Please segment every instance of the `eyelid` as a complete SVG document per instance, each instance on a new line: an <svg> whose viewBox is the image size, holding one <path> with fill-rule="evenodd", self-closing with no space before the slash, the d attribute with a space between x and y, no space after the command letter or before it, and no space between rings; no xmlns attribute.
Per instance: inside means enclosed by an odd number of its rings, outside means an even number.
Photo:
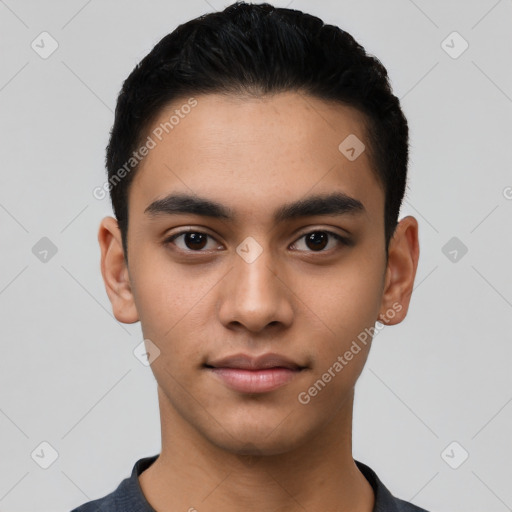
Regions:
<svg viewBox="0 0 512 512"><path fill-rule="evenodd" d="M336 239L339 245L346 246L353 246L353 241L348 237L326 228L316 227L309 227L307 231L297 234L297 238L293 241L291 245L295 244L304 237L310 234L320 232L325 233ZM203 234L219 243L216 238L216 237L205 231L203 227L199 228L191 227L186 227L177 232L172 234L164 239L163 244L167 246L170 242L174 245L174 240L180 236L189 233L196 233ZM212 252L212 250L198 250L175 248L179 252L188 254L192 253L199 254L204 253L208 254ZM315 251L311 250L309 251L299 250L298 252L313 254L331 253L334 250L338 250L335 248L335 249Z"/></svg>
<svg viewBox="0 0 512 512"><path fill-rule="evenodd" d="M336 232L326 228L313 228L301 233L292 244L293 245L295 244L304 237L312 233L319 233L317 232L325 233L330 236L334 238L338 243L338 245L347 246L353 245L352 240L346 236L340 234ZM338 249L334 248L335 249L315 251L311 250L307 251L297 251L311 254L321 254L323 253L328 254Z"/></svg>
<svg viewBox="0 0 512 512"><path fill-rule="evenodd" d="M192 227L182 228L181 230L166 237L163 241L163 245L166 246L171 243L174 245L174 240L180 236L190 233L194 233L203 234L210 238L214 240L219 244L220 244L215 237L206 231L205 231L203 227L199 228ZM183 253L198 253L196 254L205 253L209 253L213 250L197 250L195 251L190 249L186 250L181 249L177 247L176 250Z"/></svg>
<svg viewBox="0 0 512 512"><path fill-rule="evenodd" d="M296 235L299 238L311 233L320 232L327 233L334 236L339 237L344 240L348 243L350 242L350 234L346 231L341 228L337 228L345 232L345 234L339 233L335 231L330 227L314 226L309 226L303 231L300 229Z"/></svg>

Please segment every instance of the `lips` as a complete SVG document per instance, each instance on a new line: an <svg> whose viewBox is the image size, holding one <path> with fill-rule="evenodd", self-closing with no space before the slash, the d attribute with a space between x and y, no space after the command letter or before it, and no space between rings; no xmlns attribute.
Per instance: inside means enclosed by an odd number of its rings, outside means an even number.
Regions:
<svg viewBox="0 0 512 512"><path fill-rule="evenodd" d="M285 357L272 353L268 353L255 358L244 354L237 354L207 363L207 365L216 368L226 368L250 370L259 370L273 368L286 368L292 370L296 370L302 368L300 365Z"/></svg>
<svg viewBox="0 0 512 512"><path fill-rule="evenodd" d="M233 390L243 393L262 393L272 391L281 387L293 380L305 367L281 355L270 353L255 358L245 354L237 354L206 363L205 368L216 378L221 380L225 385Z"/></svg>

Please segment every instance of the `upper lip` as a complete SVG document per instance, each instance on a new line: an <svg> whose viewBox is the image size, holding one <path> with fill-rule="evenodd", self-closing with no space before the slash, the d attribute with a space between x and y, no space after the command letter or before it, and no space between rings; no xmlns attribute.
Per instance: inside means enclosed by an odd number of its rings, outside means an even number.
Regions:
<svg viewBox="0 0 512 512"><path fill-rule="evenodd" d="M295 370L303 369L304 367L285 357L278 354L269 353L256 357L254 357L241 353L214 360L206 363L207 367L240 369L253 370L276 368L285 368Z"/></svg>

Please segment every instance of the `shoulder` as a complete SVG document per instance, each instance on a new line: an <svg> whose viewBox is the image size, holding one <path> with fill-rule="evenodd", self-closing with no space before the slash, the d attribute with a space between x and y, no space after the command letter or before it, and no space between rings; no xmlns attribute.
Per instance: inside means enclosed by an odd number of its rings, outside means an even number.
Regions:
<svg viewBox="0 0 512 512"><path fill-rule="evenodd" d="M126 498L129 494L128 486L129 482L129 479L124 479L114 491L101 498L96 499L85 503L74 509L71 512L130 512L137 510L132 508ZM123 507L122 502L125 506Z"/></svg>
<svg viewBox="0 0 512 512"><path fill-rule="evenodd" d="M155 512L146 500L143 494L137 477L155 461L158 455L153 456L147 457L138 460L133 467L130 477L124 479L114 491L100 498L87 502L72 510L71 512Z"/></svg>
<svg viewBox="0 0 512 512"><path fill-rule="evenodd" d="M373 488L375 497L375 504L373 512L428 512L427 510L411 503L393 496L389 489L382 482L374 471L368 466L356 460L355 463Z"/></svg>
<svg viewBox="0 0 512 512"><path fill-rule="evenodd" d="M397 511L400 512L428 512L426 509L422 508L411 503L400 499L398 498L394 498L395 502L397 506Z"/></svg>
<svg viewBox="0 0 512 512"><path fill-rule="evenodd" d="M85 503L74 509L70 512L100 512L115 511L119 510L116 504L116 494L119 488L111 493L101 498Z"/></svg>

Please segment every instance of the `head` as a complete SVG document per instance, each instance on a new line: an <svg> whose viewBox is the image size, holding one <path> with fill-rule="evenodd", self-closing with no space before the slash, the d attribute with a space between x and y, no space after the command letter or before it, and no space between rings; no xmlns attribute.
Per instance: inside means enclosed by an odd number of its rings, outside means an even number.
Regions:
<svg viewBox="0 0 512 512"><path fill-rule="evenodd" d="M107 217L99 228L103 277L117 320L130 323L140 320L144 336L161 352L151 365L167 412L216 445L236 452L249 444L268 454L290 449L313 436L334 418L348 417L354 385L364 365L371 343L371 335L362 341L361 333L370 332L378 318L386 325L401 322L407 311L418 259L417 223L411 216L397 223L407 178L408 128L397 98L392 93L385 68L345 31L299 11L238 2L221 12L205 15L182 25L161 40L130 74L120 91L106 160L115 219ZM236 390L209 370L220 359L240 352L255 358L270 353L279 354L301 368L288 383L262 394ZM326 381L304 395L327 371ZM338 358L349 351L354 355L343 363Z"/></svg>

